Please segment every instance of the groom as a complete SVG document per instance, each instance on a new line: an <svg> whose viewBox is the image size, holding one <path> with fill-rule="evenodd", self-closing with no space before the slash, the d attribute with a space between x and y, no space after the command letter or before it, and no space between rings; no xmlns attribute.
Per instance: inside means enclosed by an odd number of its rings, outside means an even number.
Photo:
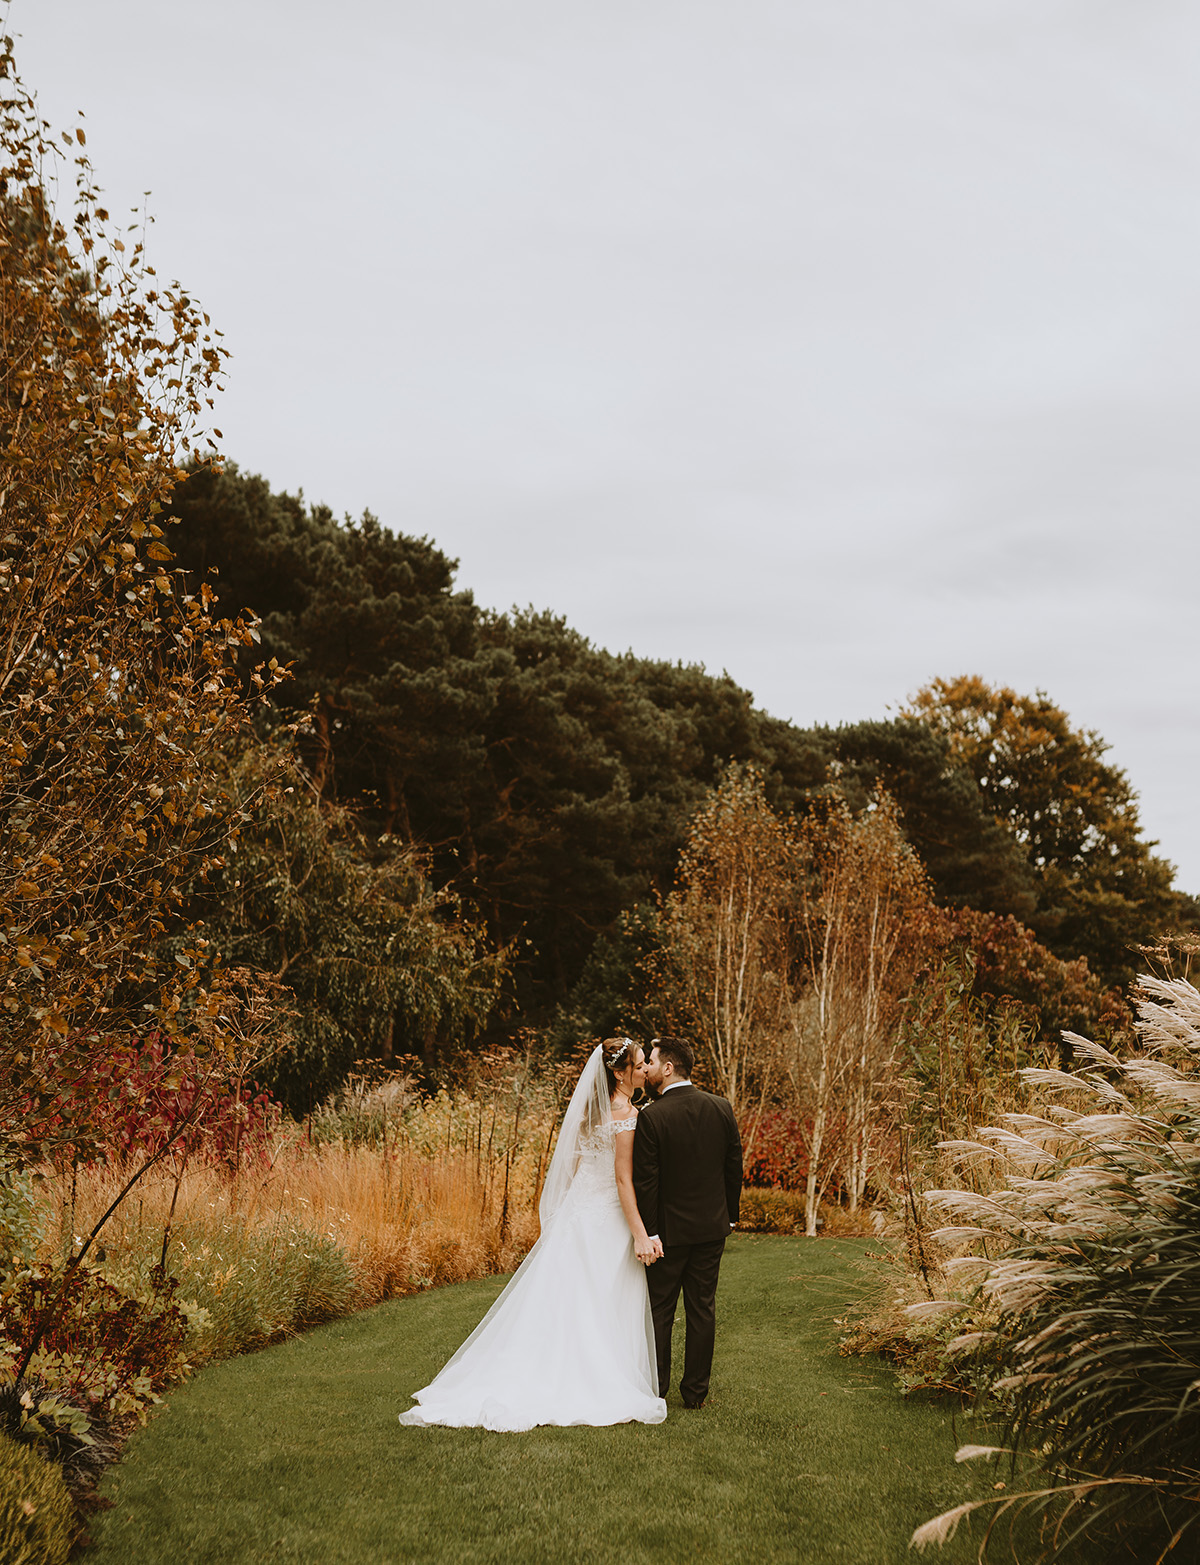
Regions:
<svg viewBox="0 0 1200 1565"><path fill-rule="evenodd" d="M681 1290L686 1316L685 1356L680 1391L685 1408L701 1408L708 1392L715 1335L715 1300L720 1262L727 1235L738 1219L742 1174L742 1155L737 1123L729 1101L692 1085L693 1051L683 1039L666 1037L653 1040L645 1078L660 1094L639 1116L633 1151L633 1181L639 1211L652 1242L661 1246L661 1258L647 1268L647 1279L656 1343L659 1395L665 1397L670 1378L672 1327Z"/></svg>

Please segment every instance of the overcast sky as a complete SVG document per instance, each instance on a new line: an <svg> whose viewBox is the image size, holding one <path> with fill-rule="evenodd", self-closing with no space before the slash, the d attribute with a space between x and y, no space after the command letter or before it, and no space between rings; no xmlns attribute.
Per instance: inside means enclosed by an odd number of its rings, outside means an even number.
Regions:
<svg viewBox="0 0 1200 1565"><path fill-rule="evenodd" d="M803 724L883 716L932 676L972 672L1027 693L1040 687L1105 737L1141 795L1144 821L1188 889L1200 891L1200 707L1196 656L1200 478L1200 8L1180 0L342 0L13 0L21 70L57 126L86 111L90 153L115 210L151 191L153 261L196 291L233 350L230 384L217 413L227 455L275 485L437 540L484 605L552 607L600 645L726 669L770 711Z"/></svg>

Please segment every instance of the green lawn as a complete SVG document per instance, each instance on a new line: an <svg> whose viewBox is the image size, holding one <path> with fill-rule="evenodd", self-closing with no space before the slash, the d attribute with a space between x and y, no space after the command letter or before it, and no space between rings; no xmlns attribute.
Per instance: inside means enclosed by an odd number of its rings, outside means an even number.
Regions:
<svg viewBox="0 0 1200 1565"><path fill-rule="evenodd" d="M878 1565L905 1560L912 1527L963 1499L987 1492L996 1470L954 1466L956 1436L949 1409L903 1401L885 1365L837 1356L834 1318L861 1285L864 1242L737 1235L730 1242L722 1272L716 1367L710 1401L700 1413L682 1411L673 1392L664 1425L536 1430L525 1434L403 1428L396 1421L412 1390L427 1382L501 1289L500 1278L443 1289L381 1306L272 1349L206 1369L139 1433L105 1485L115 1507L96 1518L92 1565L195 1565L199 1562L509 1562L792 1562ZM974 1544L961 1537L933 1558L954 1565L974 1557ZM962 1440L982 1438L969 1423L957 1430Z"/></svg>

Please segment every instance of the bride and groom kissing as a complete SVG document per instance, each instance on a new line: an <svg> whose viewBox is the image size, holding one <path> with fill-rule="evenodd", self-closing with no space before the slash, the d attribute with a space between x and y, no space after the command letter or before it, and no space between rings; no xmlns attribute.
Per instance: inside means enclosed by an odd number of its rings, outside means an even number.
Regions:
<svg viewBox="0 0 1200 1565"><path fill-rule="evenodd" d="M595 1046L584 1067L563 1119L539 1204L541 1236L486 1315L430 1384L413 1395L418 1406L400 1415L400 1423L523 1431L539 1425L605 1425L633 1421L656 1424L666 1418L674 1317L682 1295L686 1325L684 1364L678 1387L685 1408L699 1409L708 1393L715 1334L715 1302L720 1261L728 1233L738 1220L743 1158L732 1105L692 1084L693 1052L685 1039L655 1038L649 1056L630 1038L614 1037ZM647 1084L658 1096L639 1112L632 1099Z"/></svg>

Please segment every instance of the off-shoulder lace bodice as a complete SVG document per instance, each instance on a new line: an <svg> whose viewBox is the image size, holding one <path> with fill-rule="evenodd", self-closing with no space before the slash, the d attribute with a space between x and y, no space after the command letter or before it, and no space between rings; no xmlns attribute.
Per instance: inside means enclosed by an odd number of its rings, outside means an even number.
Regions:
<svg viewBox="0 0 1200 1565"><path fill-rule="evenodd" d="M615 1135L621 1131L635 1130L637 1125L637 1112L623 1119L610 1119L583 1134L579 1141L579 1149L581 1157L591 1155L606 1154L611 1160Z"/></svg>
<svg viewBox="0 0 1200 1565"><path fill-rule="evenodd" d="M619 1205L614 1162L614 1143L617 1132L636 1129L637 1117L635 1113L627 1118L607 1121L584 1134L579 1140L579 1154L572 1193L574 1205L590 1205L596 1202Z"/></svg>

